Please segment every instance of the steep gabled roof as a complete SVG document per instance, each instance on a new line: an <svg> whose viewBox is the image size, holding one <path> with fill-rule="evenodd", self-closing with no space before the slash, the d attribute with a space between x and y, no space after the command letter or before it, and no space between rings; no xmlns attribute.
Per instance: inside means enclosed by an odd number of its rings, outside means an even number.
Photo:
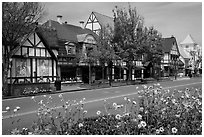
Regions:
<svg viewBox="0 0 204 137"><path fill-rule="evenodd" d="M57 34L56 30L46 27L41 26L39 27L38 27L36 31L39 37L45 41L50 48L57 48L58 46L58 41Z"/></svg>
<svg viewBox="0 0 204 137"><path fill-rule="evenodd" d="M163 51L166 52L170 52L170 51L172 48L174 42L176 42L176 39L173 37L169 37L171 38L164 38L162 39Z"/></svg>
<svg viewBox="0 0 204 137"><path fill-rule="evenodd" d="M114 26L114 22L113 18L102 14L96 12L92 12L96 17L99 22L99 24L103 27L107 27L107 25L108 25L113 28Z"/></svg>
<svg viewBox="0 0 204 137"><path fill-rule="evenodd" d="M57 35L57 36L59 39L60 40L75 42L78 42L77 35L82 34L91 34L95 37L97 37L95 33L90 30L85 28L86 29L81 28L81 27L69 24L61 24L56 21L50 20L45 23L43 24L48 27L50 26L52 28L56 29Z"/></svg>
<svg viewBox="0 0 204 137"><path fill-rule="evenodd" d="M183 40L180 44L184 45L191 44L196 44L196 43L190 34L188 34L186 38L185 37L184 42Z"/></svg>

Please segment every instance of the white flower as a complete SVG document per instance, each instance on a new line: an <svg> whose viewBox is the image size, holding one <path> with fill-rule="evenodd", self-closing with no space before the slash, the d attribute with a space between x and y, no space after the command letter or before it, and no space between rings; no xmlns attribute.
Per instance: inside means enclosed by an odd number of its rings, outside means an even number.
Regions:
<svg viewBox="0 0 204 137"><path fill-rule="evenodd" d="M79 123L79 128L83 127L83 124L81 123Z"/></svg>
<svg viewBox="0 0 204 137"><path fill-rule="evenodd" d="M145 85L142 86L144 87L142 88L147 89L147 86Z"/></svg>
<svg viewBox="0 0 204 137"><path fill-rule="evenodd" d="M118 114L114 117L119 120L120 120L121 116Z"/></svg>
<svg viewBox="0 0 204 137"><path fill-rule="evenodd" d="M179 115L180 114L176 115L175 116L179 118L181 116Z"/></svg>
<svg viewBox="0 0 204 137"><path fill-rule="evenodd" d="M119 128L120 126L121 125L116 125L116 128Z"/></svg>
<svg viewBox="0 0 204 137"><path fill-rule="evenodd" d="M6 110L9 111L10 109L10 107L6 107Z"/></svg>
<svg viewBox="0 0 204 137"><path fill-rule="evenodd" d="M45 97L46 97L46 95L42 95Z"/></svg>
<svg viewBox="0 0 204 137"><path fill-rule="evenodd" d="M15 108L18 110L20 110L20 107L18 106Z"/></svg>
<svg viewBox="0 0 204 137"><path fill-rule="evenodd" d="M43 104L43 100L42 99L39 103L39 104Z"/></svg>
<svg viewBox="0 0 204 137"><path fill-rule="evenodd" d="M97 111L97 113L95 114L100 115L101 113L101 111Z"/></svg>
<svg viewBox="0 0 204 137"><path fill-rule="evenodd" d="M69 101L65 102L66 105L70 104L69 103Z"/></svg>
<svg viewBox="0 0 204 137"><path fill-rule="evenodd" d="M80 103L81 104L84 102L81 100Z"/></svg>
<svg viewBox="0 0 204 137"><path fill-rule="evenodd" d="M172 99L172 103L176 104L174 103L176 103L176 99Z"/></svg>
<svg viewBox="0 0 204 137"><path fill-rule="evenodd" d="M142 115L139 114L138 117L140 120L142 119Z"/></svg>
<svg viewBox="0 0 204 137"><path fill-rule="evenodd" d="M129 99L126 100L129 102L131 102L131 100Z"/></svg>
<svg viewBox="0 0 204 137"><path fill-rule="evenodd" d="M149 86L148 89L153 89L153 86Z"/></svg>
<svg viewBox="0 0 204 137"><path fill-rule="evenodd" d="M130 113L125 113L124 116L130 116Z"/></svg>
<svg viewBox="0 0 204 137"><path fill-rule="evenodd" d="M31 97L32 101L35 97L33 96Z"/></svg>
<svg viewBox="0 0 204 137"><path fill-rule="evenodd" d="M62 94L63 93L59 94L59 98L62 98Z"/></svg>
<svg viewBox="0 0 204 137"><path fill-rule="evenodd" d="M162 127L159 128L160 132L164 132L164 128Z"/></svg>
<svg viewBox="0 0 204 137"><path fill-rule="evenodd" d="M160 86L160 83L157 83L157 86Z"/></svg>
<svg viewBox="0 0 204 137"><path fill-rule="evenodd" d="M124 97L124 100L127 100L127 97Z"/></svg>
<svg viewBox="0 0 204 137"><path fill-rule="evenodd" d="M12 110L15 112L13 113L17 112L17 109Z"/></svg>
<svg viewBox="0 0 204 137"><path fill-rule="evenodd" d="M178 129L177 131L177 128L173 127L172 129L172 133L177 133Z"/></svg>
<svg viewBox="0 0 204 137"><path fill-rule="evenodd" d="M159 134L160 132L160 130L158 129L156 129L156 134Z"/></svg>
<svg viewBox="0 0 204 137"><path fill-rule="evenodd" d="M197 102L199 106L200 105L203 104L199 101Z"/></svg>
<svg viewBox="0 0 204 137"><path fill-rule="evenodd" d="M157 94L158 93L156 89L154 90L154 94Z"/></svg>
<svg viewBox="0 0 204 137"><path fill-rule="evenodd" d="M85 98L83 98L83 101L85 101Z"/></svg>
<svg viewBox="0 0 204 137"><path fill-rule="evenodd" d="M141 121L140 124L143 126L141 127L145 127L146 126L146 122L145 121Z"/></svg>
<svg viewBox="0 0 204 137"><path fill-rule="evenodd" d="M143 112L144 108L142 107L141 106L139 110Z"/></svg>
<svg viewBox="0 0 204 137"><path fill-rule="evenodd" d="M118 105L115 103L113 103L113 107L116 107Z"/></svg>
<svg viewBox="0 0 204 137"><path fill-rule="evenodd" d="M138 128L141 128L142 127L141 122L139 125L138 123Z"/></svg>
<svg viewBox="0 0 204 137"><path fill-rule="evenodd" d="M136 101L133 101L133 104L136 105L137 104Z"/></svg>
<svg viewBox="0 0 204 137"><path fill-rule="evenodd" d="M136 91L138 88L139 87L136 87Z"/></svg>

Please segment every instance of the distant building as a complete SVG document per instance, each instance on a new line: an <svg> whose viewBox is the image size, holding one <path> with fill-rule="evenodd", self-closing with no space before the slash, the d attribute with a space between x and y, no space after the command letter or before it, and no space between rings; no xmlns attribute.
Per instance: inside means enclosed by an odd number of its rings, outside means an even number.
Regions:
<svg viewBox="0 0 204 137"><path fill-rule="evenodd" d="M187 69L189 69L193 71L196 69L201 69L202 67L202 62L199 62L199 58L202 57L202 50L201 46L197 44L191 35L189 34L180 44L180 45L183 49L187 55L188 57L189 55L190 59L186 65L187 67Z"/></svg>
<svg viewBox="0 0 204 137"><path fill-rule="evenodd" d="M114 22L113 18L110 17L96 12L92 12L89 17L85 25L85 28L87 28L91 30L98 35L100 31L103 27L108 27L108 26L112 28L113 30L114 26Z"/></svg>
<svg viewBox="0 0 204 137"><path fill-rule="evenodd" d="M179 64L179 55L180 57L179 49L177 43L176 38L172 36L172 37L167 38L163 38L162 44L163 46L164 56L162 61L161 62L161 67L163 71L163 75L166 76L174 76L177 72L178 74Z"/></svg>
<svg viewBox="0 0 204 137"><path fill-rule="evenodd" d="M179 48L180 55L179 59L184 63L184 68L183 72L186 77L188 73L189 62L191 58L191 57L185 49L184 51L184 48L180 46L178 46Z"/></svg>

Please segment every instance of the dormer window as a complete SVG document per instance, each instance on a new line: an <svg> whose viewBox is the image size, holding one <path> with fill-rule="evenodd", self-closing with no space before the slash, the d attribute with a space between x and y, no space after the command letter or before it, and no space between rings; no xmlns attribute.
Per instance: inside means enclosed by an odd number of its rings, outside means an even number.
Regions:
<svg viewBox="0 0 204 137"><path fill-rule="evenodd" d="M72 43L68 43L70 44L66 44L65 47L68 55L69 54L76 54L76 49L74 44Z"/></svg>

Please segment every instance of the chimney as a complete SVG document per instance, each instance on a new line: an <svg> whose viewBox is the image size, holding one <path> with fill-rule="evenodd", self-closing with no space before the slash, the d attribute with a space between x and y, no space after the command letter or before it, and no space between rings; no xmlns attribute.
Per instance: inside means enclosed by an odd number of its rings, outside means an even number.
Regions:
<svg viewBox="0 0 204 137"><path fill-rule="evenodd" d="M79 22L81 27L82 28L84 29L84 21L81 21Z"/></svg>
<svg viewBox="0 0 204 137"><path fill-rule="evenodd" d="M57 16L57 21L61 24L62 24L62 20L61 22L62 16L60 15Z"/></svg>

